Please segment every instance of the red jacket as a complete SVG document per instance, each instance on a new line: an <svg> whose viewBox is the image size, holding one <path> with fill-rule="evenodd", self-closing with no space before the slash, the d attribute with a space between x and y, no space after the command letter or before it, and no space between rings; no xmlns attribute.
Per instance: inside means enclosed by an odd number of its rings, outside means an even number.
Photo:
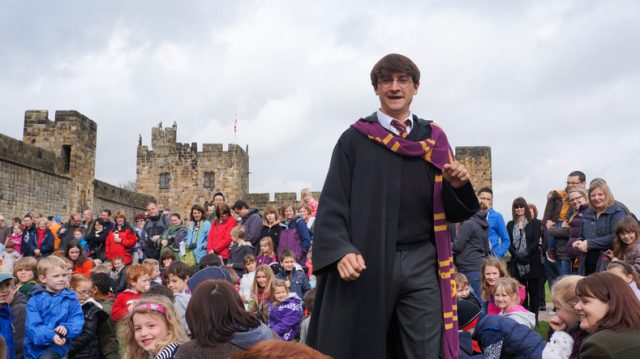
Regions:
<svg viewBox="0 0 640 359"><path fill-rule="evenodd" d="M129 289L128 289L118 294L112 307L112 312L111 317L114 322L121 320L125 318L129 312L129 306L128 304L130 301L140 299L142 295Z"/></svg>
<svg viewBox="0 0 640 359"><path fill-rule="evenodd" d="M230 252L229 249L231 241L230 231L237 225L237 221L230 215L224 223L218 223L216 220L210 230L207 240L207 250L208 254L212 250L226 261L229 257Z"/></svg>
<svg viewBox="0 0 640 359"><path fill-rule="evenodd" d="M137 239L136 235L130 227L127 224L119 233L119 237L122 241L120 243L116 243L114 238L113 231L110 231L106 239L106 249L105 253L107 258L111 260L119 256L123 258L125 262L125 266L131 264L132 260L131 254L131 250L136 243Z"/></svg>
<svg viewBox="0 0 640 359"><path fill-rule="evenodd" d="M82 265L78 265L77 261L73 263L74 267L74 271L73 269L74 274L81 274L88 278L89 278L91 273L90 272L92 268L93 270L94 264L91 260L87 258L85 260Z"/></svg>

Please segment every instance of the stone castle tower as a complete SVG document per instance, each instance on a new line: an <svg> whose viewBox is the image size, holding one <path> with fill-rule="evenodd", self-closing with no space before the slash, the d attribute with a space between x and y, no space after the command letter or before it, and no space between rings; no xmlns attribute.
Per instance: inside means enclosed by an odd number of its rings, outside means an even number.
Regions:
<svg viewBox="0 0 640 359"><path fill-rule="evenodd" d="M96 148L97 123L76 111L55 111L55 121L48 120L48 110L31 110L25 112L23 142L54 153L55 157L54 171L60 175L70 177L72 181L68 195L68 204L67 211L78 211L93 208Z"/></svg>
<svg viewBox="0 0 640 359"><path fill-rule="evenodd" d="M236 200L244 198L248 194L249 186L249 158L248 153L236 144L230 144L227 151L223 151L223 144L203 144L202 151L198 152L197 143L186 144L176 143L177 126L175 122L172 127L162 128L162 124L152 128L151 151L147 146L143 146L141 138L137 150L137 168L136 191L154 196L157 200L160 209L169 209L173 212L177 212L184 216L188 216L191 206L196 203L202 204L206 201L211 201L215 192L221 192L225 194L227 203L232 203Z"/></svg>
<svg viewBox="0 0 640 359"><path fill-rule="evenodd" d="M484 187L492 187L492 172L491 147L485 146L468 146L464 147L455 147L456 157L459 162L464 165L471 174L471 181L476 191Z"/></svg>

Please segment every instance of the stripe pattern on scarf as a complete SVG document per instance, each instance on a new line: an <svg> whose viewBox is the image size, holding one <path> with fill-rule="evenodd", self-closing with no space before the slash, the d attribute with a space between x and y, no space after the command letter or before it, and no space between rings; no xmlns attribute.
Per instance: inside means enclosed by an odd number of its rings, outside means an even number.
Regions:
<svg viewBox="0 0 640 359"><path fill-rule="evenodd" d="M455 288L455 270L453 264L451 244L448 235L448 230L442 197L443 179L441 172L445 164L451 164L455 159L443 129L431 122L432 137L421 141L410 141L389 132L376 122L369 122L360 120L350 126L356 130L366 136L371 140L384 146L393 152L403 156L420 157L435 166L439 171L436 175L435 180L433 198L434 215L433 219L438 265L439 285L441 294L444 326L443 343L443 358L448 359L458 358L459 353L457 306Z"/></svg>

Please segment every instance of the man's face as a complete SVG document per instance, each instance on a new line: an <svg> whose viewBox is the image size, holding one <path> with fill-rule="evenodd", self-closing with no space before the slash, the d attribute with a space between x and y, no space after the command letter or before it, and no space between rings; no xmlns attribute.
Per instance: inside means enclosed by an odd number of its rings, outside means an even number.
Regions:
<svg viewBox="0 0 640 359"><path fill-rule="evenodd" d="M233 209L234 213L241 218L245 216L248 211L248 209L242 208L238 209Z"/></svg>
<svg viewBox="0 0 640 359"><path fill-rule="evenodd" d="M15 285L12 279L8 279L0 283L0 305L7 303L10 304L13 302L15 291Z"/></svg>
<svg viewBox="0 0 640 359"><path fill-rule="evenodd" d="M156 217L159 213L155 204L149 204L147 207L148 216Z"/></svg>
<svg viewBox="0 0 640 359"><path fill-rule="evenodd" d="M30 228L32 224L33 223L31 218L29 217L24 217L23 222L25 228Z"/></svg>
<svg viewBox="0 0 640 359"><path fill-rule="evenodd" d="M87 210L85 210L82 215L83 220L86 222L90 222L92 219L92 215L91 211Z"/></svg>
<svg viewBox="0 0 640 359"><path fill-rule="evenodd" d="M414 83L409 75L401 73L393 73L381 77L378 81L375 91L380 100L382 112L390 116L400 120L404 120L404 116L408 115L411 102L413 98L417 93L419 85Z"/></svg>
<svg viewBox="0 0 640 359"><path fill-rule="evenodd" d="M585 189L586 185L586 183L585 182L581 182L578 176L569 176L568 175L566 185L567 183L566 189L567 191L574 188L581 188Z"/></svg>
<svg viewBox="0 0 640 359"><path fill-rule="evenodd" d="M74 214L71 218L72 224L78 226L80 223L80 214Z"/></svg>
<svg viewBox="0 0 640 359"><path fill-rule="evenodd" d="M103 211L100 214L101 220L102 218L105 222L109 222L110 221L110 217L108 213L109 212Z"/></svg>
<svg viewBox="0 0 640 359"><path fill-rule="evenodd" d="M478 196L479 201L487 206L487 208L492 208L493 195L491 193L487 192L481 192Z"/></svg>

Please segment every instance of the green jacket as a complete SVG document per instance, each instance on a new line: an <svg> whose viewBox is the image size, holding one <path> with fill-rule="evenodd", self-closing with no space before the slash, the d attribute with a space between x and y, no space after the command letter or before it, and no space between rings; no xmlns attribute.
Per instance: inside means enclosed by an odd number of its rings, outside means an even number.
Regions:
<svg viewBox="0 0 640 359"><path fill-rule="evenodd" d="M612 330L606 329L597 332L586 337L580 348L580 359L587 359L591 358L595 359L638 359L640 351L640 330L624 332L616 332Z"/></svg>

